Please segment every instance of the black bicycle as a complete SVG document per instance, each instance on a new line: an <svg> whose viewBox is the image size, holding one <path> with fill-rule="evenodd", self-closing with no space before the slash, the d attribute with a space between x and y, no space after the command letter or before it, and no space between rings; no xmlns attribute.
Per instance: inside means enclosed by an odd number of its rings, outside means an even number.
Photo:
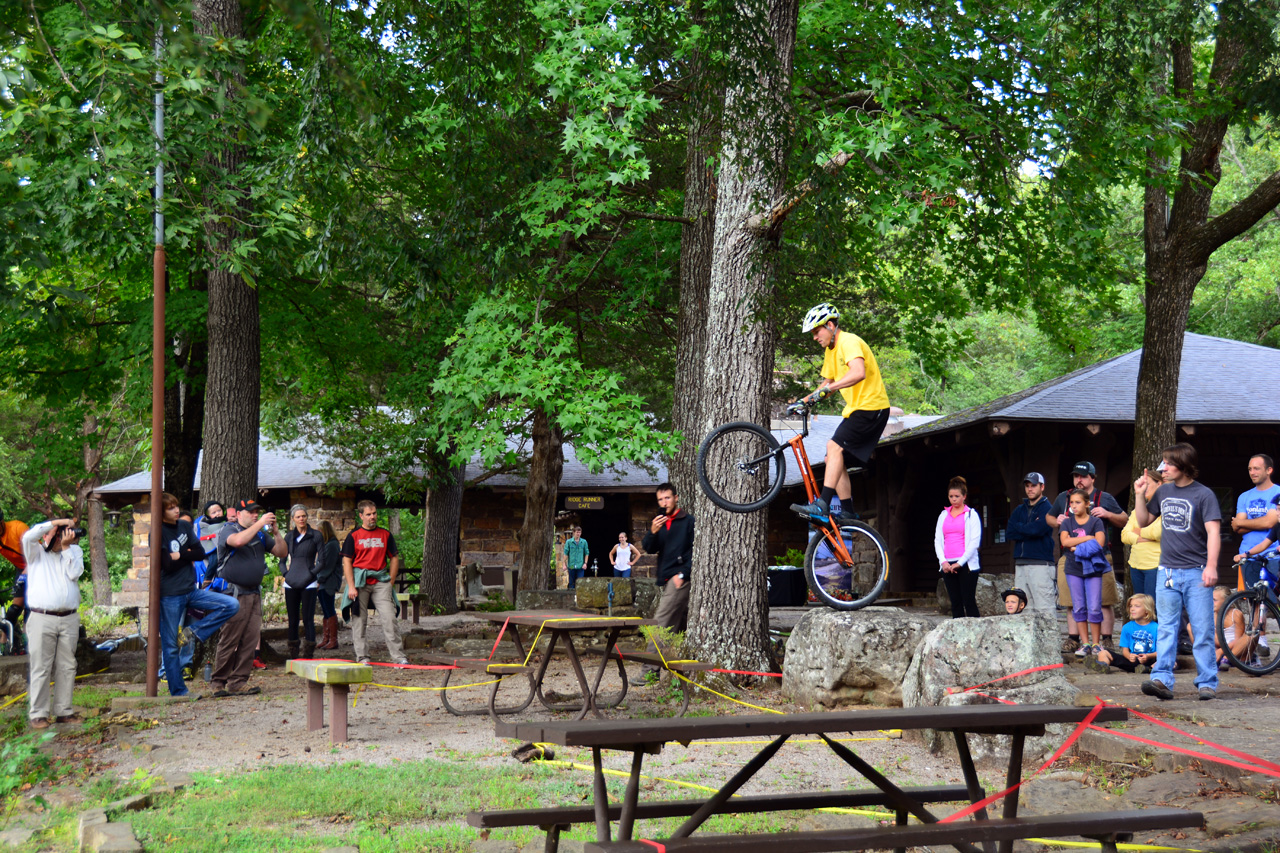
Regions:
<svg viewBox="0 0 1280 853"><path fill-rule="evenodd" d="M751 512L761 509L775 499L784 485L787 447L793 451L810 503L821 493L802 441L809 433L809 406L802 401L789 405L787 413L802 416L802 431L781 445L769 430L750 422L732 422L713 429L699 448L696 464L700 486L714 504L732 512ZM815 598L831 608L852 611L874 603L888 582L889 567L886 544L877 531L860 520L837 526L831 522L821 523L804 516L818 532L811 537L804 557L805 578Z"/></svg>
<svg viewBox="0 0 1280 853"><path fill-rule="evenodd" d="M1280 649L1271 649L1262 643L1269 630L1280 630L1280 611L1274 589L1263 578L1251 587L1229 594L1216 618L1216 634L1218 644L1229 663L1249 675L1260 676L1273 672L1280 664ZM1243 623L1243 635L1248 639L1237 655L1231 645L1241 646L1239 637L1233 637L1229 643L1225 630L1228 626ZM1237 613L1242 617L1239 623L1232 616Z"/></svg>

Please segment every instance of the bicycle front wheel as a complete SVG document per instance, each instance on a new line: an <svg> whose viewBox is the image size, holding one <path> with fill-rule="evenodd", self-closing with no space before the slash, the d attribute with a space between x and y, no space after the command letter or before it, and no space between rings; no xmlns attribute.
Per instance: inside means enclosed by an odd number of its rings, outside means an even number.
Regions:
<svg viewBox="0 0 1280 853"><path fill-rule="evenodd" d="M1249 675L1260 676L1268 674L1280 666L1280 648L1264 649L1259 643L1269 630L1280 630L1280 609L1273 600L1260 594L1256 589L1233 592L1226 600L1216 619L1216 632L1218 643L1229 663ZM1240 624L1231 615L1239 613L1248 642L1239 654L1233 651L1225 636L1224 628L1233 622ZM1265 657L1259 654L1260 650L1270 654ZM1236 637L1236 646L1240 645L1240 637Z"/></svg>
<svg viewBox="0 0 1280 853"><path fill-rule="evenodd" d="M886 544L877 531L865 523L856 521L840 527L840 534L852 562L847 562L837 551L829 537L834 535L829 528L818 527L817 535L811 538L804 559L805 576L809 587L820 602L835 609L847 611L857 610L874 602L883 591L888 581L889 567Z"/></svg>
<svg viewBox="0 0 1280 853"><path fill-rule="evenodd" d="M762 508L774 499L782 487L785 473L785 462L780 445L770 432L756 424L748 422L734 422L718 427L710 433L699 448L696 465L700 485L711 501L719 507L735 512L750 512Z"/></svg>

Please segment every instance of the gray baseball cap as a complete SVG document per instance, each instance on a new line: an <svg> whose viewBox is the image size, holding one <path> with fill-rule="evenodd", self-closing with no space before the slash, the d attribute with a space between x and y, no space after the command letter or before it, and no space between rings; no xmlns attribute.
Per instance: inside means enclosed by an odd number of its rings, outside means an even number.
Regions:
<svg viewBox="0 0 1280 853"><path fill-rule="evenodd" d="M1045 485L1045 479L1039 472L1030 472L1023 479L1023 483L1029 483L1041 485Z"/></svg>

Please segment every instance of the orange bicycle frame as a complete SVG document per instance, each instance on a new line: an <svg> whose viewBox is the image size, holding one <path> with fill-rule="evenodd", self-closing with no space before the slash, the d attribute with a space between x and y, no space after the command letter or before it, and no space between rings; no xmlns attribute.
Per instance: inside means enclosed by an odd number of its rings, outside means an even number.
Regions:
<svg viewBox="0 0 1280 853"><path fill-rule="evenodd" d="M791 447L804 482L810 504L820 495L820 490L803 444L804 435L795 435L787 443ZM854 561L835 525L830 523L817 525L837 559L844 565L852 566Z"/></svg>

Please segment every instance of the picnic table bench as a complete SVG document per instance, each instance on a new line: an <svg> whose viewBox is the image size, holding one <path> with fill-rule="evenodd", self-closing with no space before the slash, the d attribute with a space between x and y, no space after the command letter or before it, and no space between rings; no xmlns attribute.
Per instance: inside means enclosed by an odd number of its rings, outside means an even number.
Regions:
<svg viewBox="0 0 1280 853"><path fill-rule="evenodd" d="M782 715L751 715L692 718L497 723L496 736L591 749L594 775L592 812L596 825L596 842L588 851L653 851L656 843L632 839L636 819L663 816L663 807L688 818L668 838L654 840L669 851L770 850L829 851L947 844L967 853L1008 853L1016 839L1056 835L1096 836L1111 853L1117 840L1132 832L1201 825L1200 814L1170 810L1017 818L1025 737L1043 735L1048 724L1080 724L1095 709L1067 706L968 705L947 707L903 708ZM662 802L638 802L644 755L660 753L666 744L741 737L772 739L712 796L665 807ZM893 729L933 729L953 734L965 785L905 789L899 787L832 735ZM895 811L898 823L893 827L737 836L691 836L712 815L737 812L744 802L753 811L822 808L841 796L864 796ZM772 799L736 797L737 792L763 768L792 735L815 735L873 789L789 794ZM989 820L985 807L976 809L972 820L941 823L925 804L959 798L975 804L985 798L966 738L973 733L1011 736L1005 787L1016 789L1002 800L1002 818ZM582 809L524 809L515 822L515 812L477 812L467 818L474 826L495 820L547 828L547 851L554 851L559 827L578 821ZM602 763L603 750L631 752L631 769L621 803L609 803ZM1125 708L1106 706L1096 711L1095 723L1127 720ZM906 826L906 815L915 816L925 826ZM612 838L610 824L616 819L618 840Z"/></svg>
<svg viewBox="0 0 1280 853"><path fill-rule="evenodd" d="M504 663L485 659L464 657L434 653L426 653L418 656L428 662L454 667L446 671L445 680L440 691L441 702L446 710L457 716L488 714L496 721L499 714L512 714L521 712L532 702L534 695L532 676L535 668L519 663ZM483 673L494 677L491 683L487 706L475 709L465 709L457 707L448 700L449 684L454 672L460 669ZM513 675L524 675L529 679L530 689L523 701L516 705L500 708L496 707L497 692L504 678Z"/></svg>
<svg viewBox="0 0 1280 853"><path fill-rule="evenodd" d="M324 727L324 686L329 685L331 694L330 729L331 743L346 742L348 733L347 709L350 684L372 683L373 677L372 667L363 664L291 659L286 663L286 671L301 677L307 684L307 731L314 731Z"/></svg>
<svg viewBox="0 0 1280 853"><path fill-rule="evenodd" d="M623 651L615 647L612 652L618 659L650 666L681 674L708 671L715 669L715 664L691 660L678 660L655 652ZM690 682L683 678L679 679L682 691L682 705L675 716L684 717L690 703L692 690ZM586 654L597 655L605 653L603 649L586 649Z"/></svg>

